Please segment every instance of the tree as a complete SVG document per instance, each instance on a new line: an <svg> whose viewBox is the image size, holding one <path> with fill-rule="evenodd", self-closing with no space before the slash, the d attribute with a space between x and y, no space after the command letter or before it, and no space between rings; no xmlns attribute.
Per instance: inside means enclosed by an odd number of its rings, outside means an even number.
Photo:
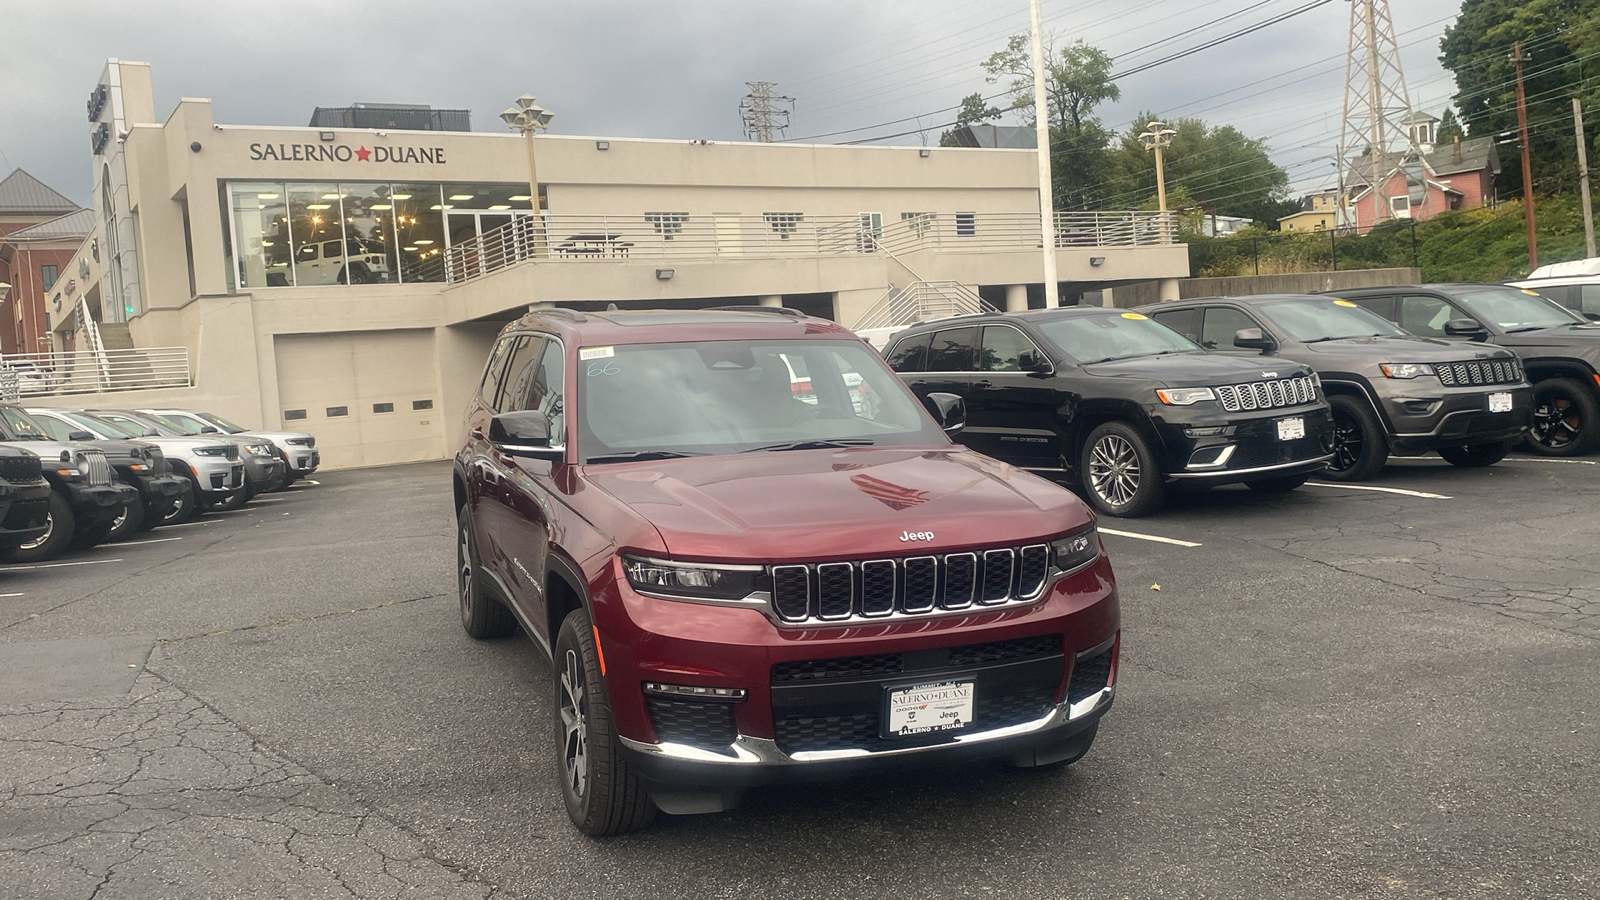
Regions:
<svg viewBox="0 0 1600 900"><path fill-rule="evenodd" d="M1595 80L1593 57L1600 52L1600 0L1464 0L1459 17L1442 38L1440 63L1455 75L1457 90L1454 101L1468 132L1477 136L1516 132L1515 67L1509 56L1517 40L1530 60L1524 62L1534 190L1543 194L1571 190L1576 186L1575 150L1571 122L1570 98L1577 97L1591 110L1600 98L1600 80ZM1517 196L1523 193L1520 165L1506 164L1499 180L1502 195ZM1600 133L1600 115L1585 120L1590 142ZM1508 156L1519 151L1514 142L1502 148Z"/></svg>
<svg viewBox="0 0 1600 900"><path fill-rule="evenodd" d="M1106 53L1078 39L1057 53L1051 47L1046 50L1046 119L1050 141L1054 200L1056 209L1078 210L1098 208L1112 165L1106 149L1113 135L1093 114L1099 103L1120 99L1120 90L1111 80L1111 58ZM1028 34L1012 35L1005 49L994 53L982 64L990 84L1009 78L1007 91L1011 98L1011 109L1018 111L1029 126L1035 124L1031 43Z"/></svg>
<svg viewBox="0 0 1600 900"><path fill-rule="evenodd" d="M987 104L981 93L975 92L963 98L953 128L941 134L939 141L940 147L949 147L958 146L954 134L955 130L975 123L998 118L1003 114L997 107Z"/></svg>
<svg viewBox="0 0 1600 900"><path fill-rule="evenodd" d="M1441 145L1449 144L1458 138L1465 138L1466 134L1453 109L1447 107L1444 112L1436 130L1435 143Z"/></svg>
<svg viewBox="0 0 1600 900"><path fill-rule="evenodd" d="M1182 195L1211 214L1248 217L1267 227L1276 227L1276 220L1297 210L1299 205L1288 197L1288 174L1271 160L1266 143L1249 137L1230 125L1209 126L1199 118L1182 118L1166 126L1176 132L1163 154L1170 208L1180 208L1171 198ZM1157 116L1147 111L1135 119L1135 124L1123 133L1115 153L1114 189L1105 197L1112 208L1128 208L1147 203L1157 192L1153 153L1142 145L1138 137Z"/></svg>

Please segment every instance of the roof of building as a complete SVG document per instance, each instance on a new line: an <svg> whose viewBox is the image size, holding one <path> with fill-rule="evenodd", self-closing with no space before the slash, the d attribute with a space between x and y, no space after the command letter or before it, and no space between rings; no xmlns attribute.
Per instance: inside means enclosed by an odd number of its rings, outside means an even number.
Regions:
<svg viewBox="0 0 1600 900"><path fill-rule="evenodd" d="M1502 170L1493 137L1481 137L1434 145L1431 149L1422 151L1422 157L1430 175L1440 176L1487 169L1496 175ZM1365 185L1372 168L1365 155L1350 157L1347 161L1349 175L1347 179L1347 186ZM1404 153L1390 153L1381 160L1383 170L1392 172L1401 165Z"/></svg>
<svg viewBox="0 0 1600 900"><path fill-rule="evenodd" d="M1418 110L1401 119L1406 124L1412 124L1428 122L1438 122L1442 120L1424 111Z"/></svg>
<svg viewBox="0 0 1600 900"><path fill-rule="evenodd" d="M1035 149L1037 145L1037 134L1033 127L996 125L979 123L957 127L950 132L958 147L1014 149Z"/></svg>
<svg viewBox="0 0 1600 900"><path fill-rule="evenodd" d="M1332 217L1336 214L1336 210L1329 209L1324 210L1303 209L1289 215L1277 218L1277 221L1282 222L1304 216L1309 216Z"/></svg>
<svg viewBox="0 0 1600 900"><path fill-rule="evenodd" d="M0 183L0 212L70 212L80 209L77 204L19 168L15 170Z"/></svg>
<svg viewBox="0 0 1600 900"><path fill-rule="evenodd" d="M93 211L88 209L79 209L65 215L12 232L4 239L13 242L66 240L81 240L91 233L95 225L95 217Z"/></svg>

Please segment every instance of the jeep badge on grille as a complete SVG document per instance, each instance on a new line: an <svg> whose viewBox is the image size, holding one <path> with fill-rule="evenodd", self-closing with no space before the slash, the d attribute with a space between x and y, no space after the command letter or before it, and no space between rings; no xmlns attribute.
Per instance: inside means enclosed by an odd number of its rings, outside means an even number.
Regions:
<svg viewBox="0 0 1600 900"><path fill-rule="evenodd" d="M914 532L906 531L899 538L900 542L931 541L935 538L933 532Z"/></svg>

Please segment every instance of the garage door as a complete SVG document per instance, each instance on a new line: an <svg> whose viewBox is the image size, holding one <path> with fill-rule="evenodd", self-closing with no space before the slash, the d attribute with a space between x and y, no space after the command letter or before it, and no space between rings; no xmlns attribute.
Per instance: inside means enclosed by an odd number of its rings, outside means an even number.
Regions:
<svg viewBox="0 0 1600 900"><path fill-rule="evenodd" d="M324 466L332 468L443 458L444 452L437 383L433 330L419 329L338 334L280 335L274 339L283 429L315 434Z"/></svg>

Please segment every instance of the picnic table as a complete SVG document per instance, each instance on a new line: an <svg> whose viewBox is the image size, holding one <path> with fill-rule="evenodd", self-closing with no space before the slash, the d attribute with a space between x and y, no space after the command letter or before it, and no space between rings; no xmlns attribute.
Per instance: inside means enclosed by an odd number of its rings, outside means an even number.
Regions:
<svg viewBox="0 0 1600 900"><path fill-rule="evenodd" d="M555 252L562 255L598 257L602 256L627 257L633 244L620 239L624 236L619 233L586 233L570 235L562 242L554 246Z"/></svg>

